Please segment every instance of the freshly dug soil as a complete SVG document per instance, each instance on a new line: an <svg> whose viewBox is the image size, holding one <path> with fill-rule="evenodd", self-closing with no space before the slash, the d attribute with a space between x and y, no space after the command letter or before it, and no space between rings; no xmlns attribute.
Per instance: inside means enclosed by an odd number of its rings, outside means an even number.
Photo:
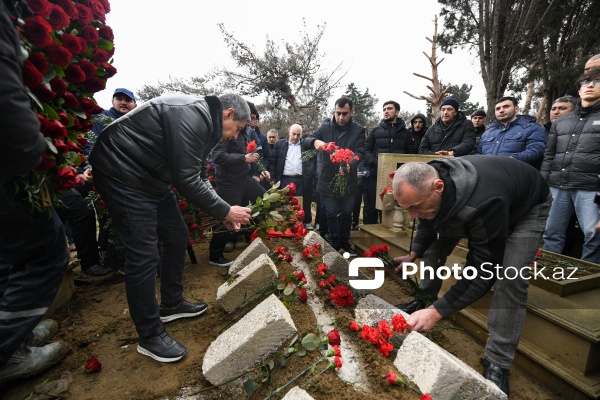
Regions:
<svg viewBox="0 0 600 400"><path fill-rule="evenodd" d="M115 273L106 277L90 278L75 270L76 291L67 307L53 316L61 327L55 338L66 341L71 349L67 357L51 369L34 377L14 382L0 389L1 399L26 399L37 385L60 378L68 370L73 379L68 392L69 399L174 399L212 386L203 378L201 369L203 357L211 342L255 305L257 300L227 315L214 304L217 288L227 280L227 269L208 265L208 242L194 245L198 265L186 264L184 280L184 296L191 301L207 301L211 303L208 312L197 318L177 320L166 325L169 332L188 348L188 356L180 362L171 364L159 363L136 352L137 336L128 311L123 278ZM405 388L388 384L384 376L388 371L398 372L393 365L395 351L385 359L371 343L362 340L359 332L350 331L348 325L353 318L352 310L339 308L327 301L326 306L335 312L335 324L359 350L370 388L368 393L356 391L352 382L343 382L332 369L319 376L315 375L327 366L327 361L318 365L314 374L301 377L275 398L281 398L290 387L306 384L307 392L316 399L336 400L361 398L386 400L399 399L419 399L415 393ZM438 330L431 336L437 343L477 370L482 370L478 363L482 353L482 343L466 331L457 330L451 319L442 323L451 329ZM258 384L251 399L264 399L274 390L288 382L321 356L316 350L303 357L292 355L285 367L280 367L277 358L271 374L272 383ZM511 399L563 399L560 395L543 386L521 369L513 367L511 373ZM297 300L292 302L290 312L300 335L311 332L320 335L315 317L307 304ZM216 399L243 399L248 398L241 387L247 376L230 384L198 393L187 398ZM385 285L372 293L393 304L412 300L406 288L393 279L386 279ZM286 246L298 251L302 248L292 239L275 239L266 241L267 247ZM91 374L84 372L84 366L91 356L97 357L102 364L102 371ZM294 269L288 262L277 263L281 274L290 274ZM233 259L244 249L239 247L225 256ZM260 370L250 375L258 383L261 379ZM316 289L314 295L327 296L324 289ZM309 264L314 272L319 262L315 260Z"/></svg>

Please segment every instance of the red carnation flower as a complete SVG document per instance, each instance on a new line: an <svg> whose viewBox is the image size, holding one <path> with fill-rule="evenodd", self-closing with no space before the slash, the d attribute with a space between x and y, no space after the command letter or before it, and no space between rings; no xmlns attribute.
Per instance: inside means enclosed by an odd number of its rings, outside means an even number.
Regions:
<svg viewBox="0 0 600 400"><path fill-rule="evenodd" d="M91 10L87 7L81 4L75 4L78 13L77 20L81 22L84 26L90 25L94 18L93 17L92 10Z"/></svg>
<svg viewBox="0 0 600 400"><path fill-rule="evenodd" d="M335 329L332 329L327 335L329 343L331 346L338 345L338 347L341 343L341 338L339 333L340 332Z"/></svg>
<svg viewBox="0 0 600 400"><path fill-rule="evenodd" d="M354 299L351 291L347 287L343 285L332 287L329 296L328 294L328 299L332 300L335 304L341 307L354 306Z"/></svg>
<svg viewBox="0 0 600 400"><path fill-rule="evenodd" d="M56 2L71 19L77 19L78 15L78 12L75 6L71 0L57 0Z"/></svg>
<svg viewBox="0 0 600 400"><path fill-rule="evenodd" d="M53 43L53 40L49 33L52 32L52 27L42 16L37 16L32 18L28 18L25 20L24 31L25 36L35 45L39 47L43 48Z"/></svg>
<svg viewBox="0 0 600 400"><path fill-rule="evenodd" d="M251 153L257 149L257 146L255 140L253 140L247 145L246 150L247 153Z"/></svg>
<svg viewBox="0 0 600 400"><path fill-rule="evenodd" d="M61 37L62 45L73 54L78 54L82 52L82 47L81 49L79 38L73 35L69 34L63 34Z"/></svg>
<svg viewBox="0 0 600 400"><path fill-rule="evenodd" d="M537 258L538 257L541 257L542 255L542 250L540 249L538 249L536 253Z"/></svg>
<svg viewBox="0 0 600 400"><path fill-rule="evenodd" d="M70 19L69 17L62 8L53 4L50 4L50 13L48 21L53 28L57 30L61 30L67 27L70 23Z"/></svg>
<svg viewBox="0 0 600 400"><path fill-rule="evenodd" d="M318 285L319 287L324 288L326 285L324 280L321 280Z"/></svg>
<svg viewBox="0 0 600 400"><path fill-rule="evenodd" d="M426 393L421 395L420 400L432 400L432 396L431 398L430 394Z"/></svg>
<svg viewBox="0 0 600 400"><path fill-rule="evenodd" d="M399 380L397 375L396 374L392 372L388 372L386 375L386 377L389 383L394 385L398 385L402 383L402 380Z"/></svg>
<svg viewBox="0 0 600 400"><path fill-rule="evenodd" d="M82 30L81 35L85 40L88 43L95 45L99 42L99 38L98 32L95 27L91 26L85 26Z"/></svg>
<svg viewBox="0 0 600 400"><path fill-rule="evenodd" d="M65 75L68 80L74 83L80 83L85 81L86 79L86 75L79 65L73 64L69 64L65 71Z"/></svg>
<svg viewBox="0 0 600 400"><path fill-rule="evenodd" d="M334 363L337 369L341 369L342 365L342 362L339 356L338 358L337 355L334 359Z"/></svg>
<svg viewBox="0 0 600 400"><path fill-rule="evenodd" d="M342 357L341 352L341 351L338 345L333 345L335 346L332 346L334 356L338 357Z"/></svg>
<svg viewBox="0 0 600 400"><path fill-rule="evenodd" d="M382 337L386 339L393 337L393 333L389 324L387 320L383 320L378 323L378 329Z"/></svg>
<svg viewBox="0 0 600 400"><path fill-rule="evenodd" d="M56 43L52 43L45 48L45 52L49 59L51 63L60 66L65 66L71 61L72 55L66 48Z"/></svg>
<svg viewBox="0 0 600 400"><path fill-rule="evenodd" d="M361 326L355 321L351 321L349 326L351 330L355 331L359 331L361 330Z"/></svg>
<svg viewBox="0 0 600 400"><path fill-rule="evenodd" d="M89 373L99 372L101 369L102 365L101 363L96 357L92 356L87 362L85 367L85 371Z"/></svg>
<svg viewBox="0 0 600 400"><path fill-rule="evenodd" d="M324 275L324 271L328 269L328 266L326 264L322 264L318 266L318 272L320 275Z"/></svg>
<svg viewBox="0 0 600 400"><path fill-rule="evenodd" d="M406 321L403 315L401 314L397 314L392 317L392 324L394 328L394 331L397 332L405 333L406 329L410 328L410 326Z"/></svg>
<svg viewBox="0 0 600 400"><path fill-rule="evenodd" d="M114 36L113 31L111 27L106 25L104 25L99 28L99 32L100 36L101 37L112 42L114 42Z"/></svg>
<svg viewBox="0 0 600 400"><path fill-rule="evenodd" d="M298 295L300 300L304 302L306 302L308 298L306 289L303 287L299 289Z"/></svg>
<svg viewBox="0 0 600 400"><path fill-rule="evenodd" d="M291 263L293 260L292 256L290 256L292 255L288 253L285 257L285 259L286 261Z"/></svg>
<svg viewBox="0 0 600 400"><path fill-rule="evenodd" d="M30 60L25 60L23 64L23 81L26 86L30 88L34 87L38 85L42 82L43 78L42 74L35 66Z"/></svg>
<svg viewBox="0 0 600 400"><path fill-rule="evenodd" d="M48 16L50 12L50 10L49 3L45 0L27 0L27 4L28 4L30 10L37 16Z"/></svg>
<svg viewBox="0 0 600 400"><path fill-rule="evenodd" d="M394 345L383 338L380 338L378 343L377 345L377 349L384 357L388 357L391 352L394 348Z"/></svg>
<svg viewBox="0 0 600 400"><path fill-rule="evenodd" d="M37 69L42 75L46 73L48 69L49 65L45 57L42 53L33 51L29 56L28 59Z"/></svg>
<svg viewBox="0 0 600 400"><path fill-rule="evenodd" d="M180 211L184 211L187 207L188 205L186 201L182 200L180 202L179 200L178 206L180 210Z"/></svg>

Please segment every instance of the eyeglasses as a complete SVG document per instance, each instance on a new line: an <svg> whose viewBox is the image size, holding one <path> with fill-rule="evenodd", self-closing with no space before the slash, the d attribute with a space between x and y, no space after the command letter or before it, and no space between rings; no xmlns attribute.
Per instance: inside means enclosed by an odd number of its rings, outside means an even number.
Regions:
<svg viewBox="0 0 600 400"><path fill-rule="evenodd" d="M583 81L579 82L580 87L584 87L590 85L592 83L594 83L594 85L600 85L600 79L596 79L592 81Z"/></svg>

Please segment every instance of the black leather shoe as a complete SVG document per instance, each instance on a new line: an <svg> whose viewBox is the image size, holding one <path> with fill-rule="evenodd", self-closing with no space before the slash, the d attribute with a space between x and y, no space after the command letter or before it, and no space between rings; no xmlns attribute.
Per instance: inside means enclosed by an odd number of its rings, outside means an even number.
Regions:
<svg viewBox="0 0 600 400"><path fill-rule="evenodd" d="M413 301L406 303L401 303L394 306L399 309L408 314L411 314L418 310L422 309L423 308L421 304L418 300L413 300Z"/></svg>
<svg viewBox="0 0 600 400"><path fill-rule="evenodd" d="M353 247L350 243L346 242L342 244L340 250L339 249L340 254L349 253L347 254L351 257L355 257L358 255L357 254Z"/></svg>
<svg viewBox="0 0 600 400"><path fill-rule="evenodd" d="M87 275L92 276L103 276L108 274L112 272L112 270L105 268L99 264L95 264L87 268L82 268L82 272Z"/></svg>
<svg viewBox="0 0 600 400"><path fill-rule="evenodd" d="M483 375L484 377L492 382L497 386L509 397L509 378L508 380L510 374L509 369L502 368L498 365L494 364L485 358L481 358L481 363L485 368Z"/></svg>
<svg viewBox="0 0 600 400"><path fill-rule="evenodd" d="M191 303L184 300L176 306L172 307L167 307L161 304L160 307L160 317L162 322L169 322L177 319L184 318L188 318L197 316L205 312L208 308L208 304L203 302L195 303Z"/></svg>
<svg viewBox="0 0 600 400"><path fill-rule="evenodd" d="M187 355L187 351L185 347L169 335L164 328L157 333L146 338L139 337L137 351L141 354L148 356L160 362L176 362L183 358Z"/></svg>

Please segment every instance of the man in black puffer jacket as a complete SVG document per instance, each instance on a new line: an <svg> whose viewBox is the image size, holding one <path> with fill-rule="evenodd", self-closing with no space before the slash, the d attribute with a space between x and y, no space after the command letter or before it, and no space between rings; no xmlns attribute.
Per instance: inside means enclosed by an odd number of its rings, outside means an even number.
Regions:
<svg viewBox="0 0 600 400"><path fill-rule="evenodd" d="M409 148L409 154L418 154L418 150L421 142L427 130L426 122L426 118L424 114L418 113L411 119L410 124L408 140L410 145Z"/></svg>
<svg viewBox="0 0 600 400"><path fill-rule="evenodd" d="M331 162L330 153L323 153L323 166L318 179L317 188L326 211L328 227L334 249L343 251L355 256L354 250L348 242L350 235L353 206L355 193L357 189L357 169L359 161L364 157L365 128L351 120L354 110L351 99L344 97L337 99L335 105L334 119L324 121L316 131L306 138L303 144L304 150L315 149L322 152L326 144L333 142L342 149L352 150L357 158L352 160L345 171L341 170L340 164ZM335 192L333 183L335 175L342 172L347 178L347 190L342 194Z"/></svg>
<svg viewBox="0 0 600 400"><path fill-rule="evenodd" d="M378 211L375 207L377 192L376 193L377 179L378 155L385 153L401 154L410 153L409 149L412 143L408 141L409 133L403 120L398 117L400 110L400 105L394 101L386 101L383 106L383 119L378 126L372 129L365 142L365 163L370 169L370 174L368 180L368 187L364 199L363 224L378 224Z"/></svg>
<svg viewBox="0 0 600 400"><path fill-rule="evenodd" d="M161 362L173 362L182 359L187 353L186 349L166 332L162 322L200 315L207 310L207 303L189 303L183 299L183 272L188 241L188 229L181 215L175 195L171 190L173 185L189 201L219 220L227 220L226 225L232 230L249 221L251 209L229 205L215 193L209 182L202 179L201 170L204 161L218 141L235 139L250 119L250 111L245 101L238 95L225 94L218 97L208 96L204 98L186 95L167 95L150 100L107 126L99 137L89 158L93 171L95 187L106 202L111 213L113 226L118 237L126 249L124 269L126 290L130 313L139 335L138 352ZM156 298L155 276L160 267L160 308ZM162 242L162 253L158 247L158 241Z"/></svg>
<svg viewBox="0 0 600 400"><path fill-rule="evenodd" d="M559 118L552 123L541 169L542 176L547 180L554 199L544 235L544 249L559 253L564 249L566 228L574 211L585 236L582 252L582 260L600 263L600 235L594 229L600 218L594 202L598 175L600 171L600 69L592 69L578 79L581 108Z"/></svg>
<svg viewBox="0 0 600 400"><path fill-rule="evenodd" d="M455 99L451 98L444 100L441 104L441 113L440 117L427 131L420 144L418 154L462 156L470 154L475 146L475 131L473 125L459 109L459 104Z"/></svg>

